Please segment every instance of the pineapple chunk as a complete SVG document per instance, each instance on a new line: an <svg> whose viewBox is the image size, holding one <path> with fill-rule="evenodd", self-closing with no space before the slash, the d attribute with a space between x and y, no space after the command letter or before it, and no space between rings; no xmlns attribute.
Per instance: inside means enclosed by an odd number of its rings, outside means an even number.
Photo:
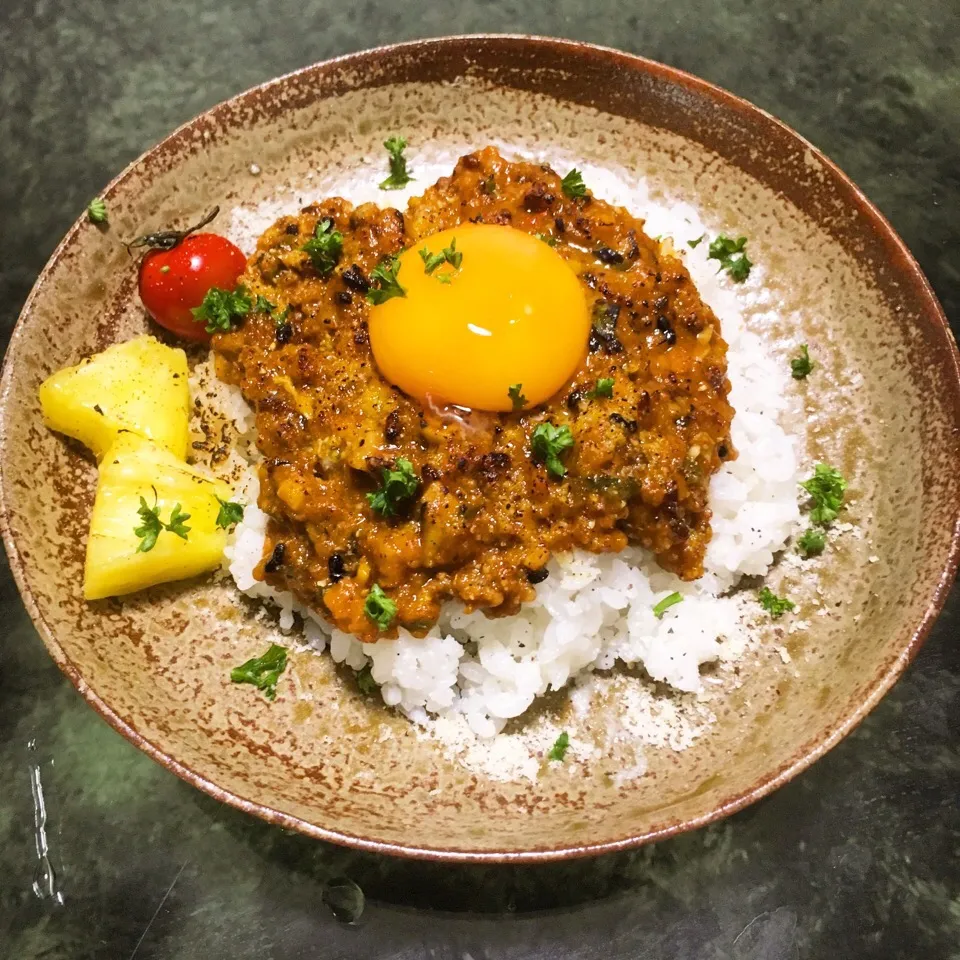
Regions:
<svg viewBox="0 0 960 960"><path fill-rule="evenodd" d="M81 441L101 459L117 438L120 430L128 430L152 440L166 448L181 459L187 459L189 404L188 371L186 357L182 350L165 346L152 337L142 336L113 346L73 367L63 369L49 377L40 387L39 394L44 421L51 428Z"/></svg>
<svg viewBox="0 0 960 960"><path fill-rule="evenodd" d="M180 461L167 450L130 432L122 432L101 462L97 492L90 525L84 581L84 596L89 600L125 594L164 582L186 578L215 568L220 564L227 535L216 523L221 500L228 501L232 492L227 486ZM186 541L167 529L160 532L155 544L148 552L137 552L142 541L134 532L143 522L138 512L142 496L150 508L154 506L154 491L161 521L168 523L175 505L180 504L182 512L190 514Z"/></svg>

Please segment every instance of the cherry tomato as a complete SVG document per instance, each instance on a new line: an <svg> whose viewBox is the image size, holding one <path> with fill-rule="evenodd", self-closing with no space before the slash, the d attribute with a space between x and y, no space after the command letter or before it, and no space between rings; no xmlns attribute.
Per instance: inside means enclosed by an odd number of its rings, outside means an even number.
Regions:
<svg viewBox="0 0 960 960"><path fill-rule="evenodd" d="M207 292L213 287L232 291L246 266L246 258L240 249L224 237L214 234L199 233L188 235L170 250L153 249L144 256L139 267L139 294L146 309L158 324L175 334L185 338L204 342L210 339L204 323L195 319L190 311L201 304Z"/></svg>

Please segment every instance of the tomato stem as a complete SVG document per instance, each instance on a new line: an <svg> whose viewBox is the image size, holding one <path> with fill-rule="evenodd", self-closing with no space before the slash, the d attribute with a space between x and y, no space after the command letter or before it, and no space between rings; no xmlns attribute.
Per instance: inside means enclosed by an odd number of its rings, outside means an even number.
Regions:
<svg viewBox="0 0 960 960"><path fill-rule="evenodd" d="M167 251L171 250L189 235L206 226L214 220L220 211L219 206L215 206L201 221L183 231L173 230L164 231L148 234L137 238L125 244L129 253L133 248L144 247Z"/></svg>

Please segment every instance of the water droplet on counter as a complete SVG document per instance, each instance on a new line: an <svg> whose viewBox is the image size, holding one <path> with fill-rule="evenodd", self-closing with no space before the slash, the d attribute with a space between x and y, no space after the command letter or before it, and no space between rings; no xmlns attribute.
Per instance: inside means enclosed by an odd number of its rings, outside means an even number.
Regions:
<svg viewBox="0 0 960 960"><path fill-rule="evenodd" d="M41 765L36 756L37 751L36 740L32 738L26 745L31 756L29 763L31 790L34 808L35 830L35 842L37 854L37 860L32 887L33 892L39 899L62 905L64 901L63 893L58 889L57 876L51 861L47 835L47 810L41 775Z"/></svg>
<svg viewBox="0 0 960 960"><path fill-rule="evenodd" d="M337 877L327 881L322 894L322 899L324 903L331 911L336 919L344 923L351 924L356 923L362 915L365 904L365 898L362 890L356 883L346 877Z"/></svg>

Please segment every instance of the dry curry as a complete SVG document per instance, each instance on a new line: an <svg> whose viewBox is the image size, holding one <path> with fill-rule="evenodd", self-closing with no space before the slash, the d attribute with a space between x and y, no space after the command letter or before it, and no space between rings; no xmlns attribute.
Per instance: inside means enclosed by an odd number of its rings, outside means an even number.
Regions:
<svg viewBox="0 0 960 960"><path fill-rule="evenodd" d="M261 508L271 516L264 556L256 575L323 613L340 629L367 641L395 635L398 625L422 634L438 619L442 602L452 599L495 616L512 614L533 597L552 554L573 549L616 552L633 543L650 549L663 567L690 581L700 576L710 534L708 482L723 461L733 457L725 345L716 315L703 303L678 255L644 233L642 221L582 190L571 191L548 165L507 161L490 147L461 158L453 173L410 201L406 212L332 198L280 219L263 234L241 280L257 303L238 329L213 337L219 376L240 388L256 414ZM412 399L382 377L373 361L367 326L371 283L388 259L432 234L467 223L506 224L552 244L588 289L594 316L582 363L570 382L545 404L511 413L481 413ZM567 427L573 443L562 451L562 476L538 447L534 435ZM311 252L310 240L337 232L343 242Z"/></svg>

